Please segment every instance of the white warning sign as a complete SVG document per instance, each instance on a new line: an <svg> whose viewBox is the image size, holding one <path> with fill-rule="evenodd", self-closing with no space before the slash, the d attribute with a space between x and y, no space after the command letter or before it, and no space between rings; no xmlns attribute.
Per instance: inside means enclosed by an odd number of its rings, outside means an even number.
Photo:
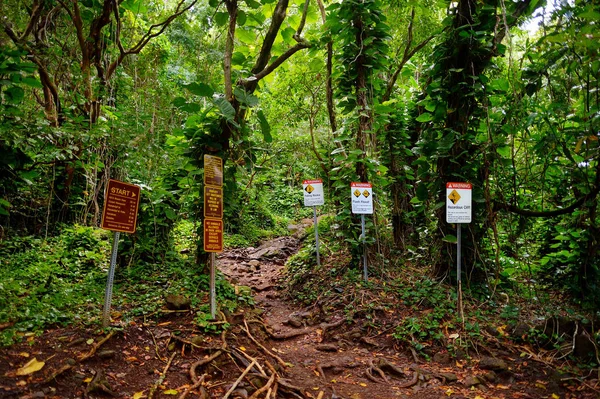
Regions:
<svg viewBox="0 0 600 399"><path fill-rule="evenodd" d="M456 182L448 182L446 185L446 219L447 223L471 223L472 219L472 183Z"/></svg>
<svg viewBox="0 0 600 399"><path fill-rule="evenodd" d="M351 188L352 213L357 214L373 214L373 206L372 187L372 183L362 183L352 182Z"/></svg>
<svg viewBox="0 0 600 399"><path fill-rule="evenodd" d="M323 184L321 179L314 180L303 180L304 206L317 206L324 205L324 197Z"/></svg>

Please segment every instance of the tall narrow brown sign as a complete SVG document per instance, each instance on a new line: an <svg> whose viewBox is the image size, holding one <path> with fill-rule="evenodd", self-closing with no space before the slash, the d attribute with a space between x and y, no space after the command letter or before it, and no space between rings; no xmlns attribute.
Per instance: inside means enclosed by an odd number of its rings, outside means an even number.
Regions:
<svg viewBox="0 0 600 399"><path fill-rule="evenodd" d="M136 229L137 216L140 196L140 187L135 185L130 184L111 179L108 183L105 198L101 228L108 230L133 234Z"/></svg>
<svg viewBox="0 0 600 399"><path fill-rule="evenodd" d="M206 185L221 186L223 185L223 167L222 158L204 154L204 182Z"/></svg>

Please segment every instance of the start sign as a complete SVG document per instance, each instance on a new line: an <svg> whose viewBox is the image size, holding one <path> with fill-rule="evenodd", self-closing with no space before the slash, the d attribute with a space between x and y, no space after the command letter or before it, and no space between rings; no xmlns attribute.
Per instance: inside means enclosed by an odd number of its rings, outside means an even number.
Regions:
<svg viewBox="0 0 600 399"><path fill-rule="evenodd" d="M372 183L363 183L351 182L351 189L352 213L357 214L373 214Z"/></svg>
<svg viewBox="0 0 600 399"><path fill-rule="evenodd" d="M317 206L324 205L324 197L323 184L321 179L314 180L303 180L304 206Z"/></svg>
<svg viewBox="0 0 600 399"><path fill-rule="evenodd" d="M446 183L446 219L447 223L471 223L472 217L472 183L451 182Z"/></svg>
<svg viewBox="0 0 600 399"><path fill-rule="evenodd" d="M138 186L110 179L107 186L105 198L101 228L117 232L121 232L135 234L138 209L140 197L140 187Z"/></svg>

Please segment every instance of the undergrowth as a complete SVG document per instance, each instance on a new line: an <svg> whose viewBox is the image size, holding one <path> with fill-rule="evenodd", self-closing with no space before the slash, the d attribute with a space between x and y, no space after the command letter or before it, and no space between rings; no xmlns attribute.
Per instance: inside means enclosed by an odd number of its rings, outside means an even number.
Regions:
<svg viewBox="0 0 600 399"><path fill-rule="evenodd" d="M0 332L0 346L8 346L30 334L40 334L47 328L74 324L82 326L100 326L112 241L110 232L89 227L75 226L63 228L60 235L44 239L32 237L16 237L3 241L0 250L0 324L3 328ZM199 272L193 262L193 257L183 257L176 251L169 251L162 263L152 263L139 260L125 267L117 266L113 290L112 315L125 321L157 312L164 304L164 297L168 294L181 294L189 297L196 312L199 326L210 332L213 327L200 321L209 311L205 305L208 301L209 284L208 276ZM249 291L233 287L221 274L217 274L217 302L221 308L231 311L240 306L253 303ZM181 237L174 241L182 242Z"/></svg>

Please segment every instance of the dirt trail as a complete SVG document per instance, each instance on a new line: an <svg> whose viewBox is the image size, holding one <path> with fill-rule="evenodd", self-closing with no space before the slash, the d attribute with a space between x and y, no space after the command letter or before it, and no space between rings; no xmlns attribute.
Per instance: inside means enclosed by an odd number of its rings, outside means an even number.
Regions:
<svg viewBox="0 0 600 399"><path fill-rule="evenodd" d="M292 336L286 339L270 339L267 345L286 362L293 366L286 369L285 377L304 389L306 397L316 397L323 391L322 397L358 398L380 399L404 397L400 387L404 385L412 385L414 372L407 368L403 369L404 375L386 375L390 382L376 382L368 378L365 373L373 360L383 356L400 369L414 361L388 347L381 346L373 340L369 344L355 344L334 334L337 339L333 339L330 330L338 328L344 329L345 319L340 315L323 318L318 307L308 308L297 308L279 290L281 280L285 278L283 274L283 266L288 256L295 252L299 244L298 240L292 237L283 237L268 242L259 247L229 251L219 256L219 268L232 282L252 287L256 300L256 306L264 310L262 317L266 325L278 336ZM382 379L380 375L372 375L374 379ZM435 393L433 397L438 398L440 393ZM422 398L429 397L423 392Z"/></svg>

